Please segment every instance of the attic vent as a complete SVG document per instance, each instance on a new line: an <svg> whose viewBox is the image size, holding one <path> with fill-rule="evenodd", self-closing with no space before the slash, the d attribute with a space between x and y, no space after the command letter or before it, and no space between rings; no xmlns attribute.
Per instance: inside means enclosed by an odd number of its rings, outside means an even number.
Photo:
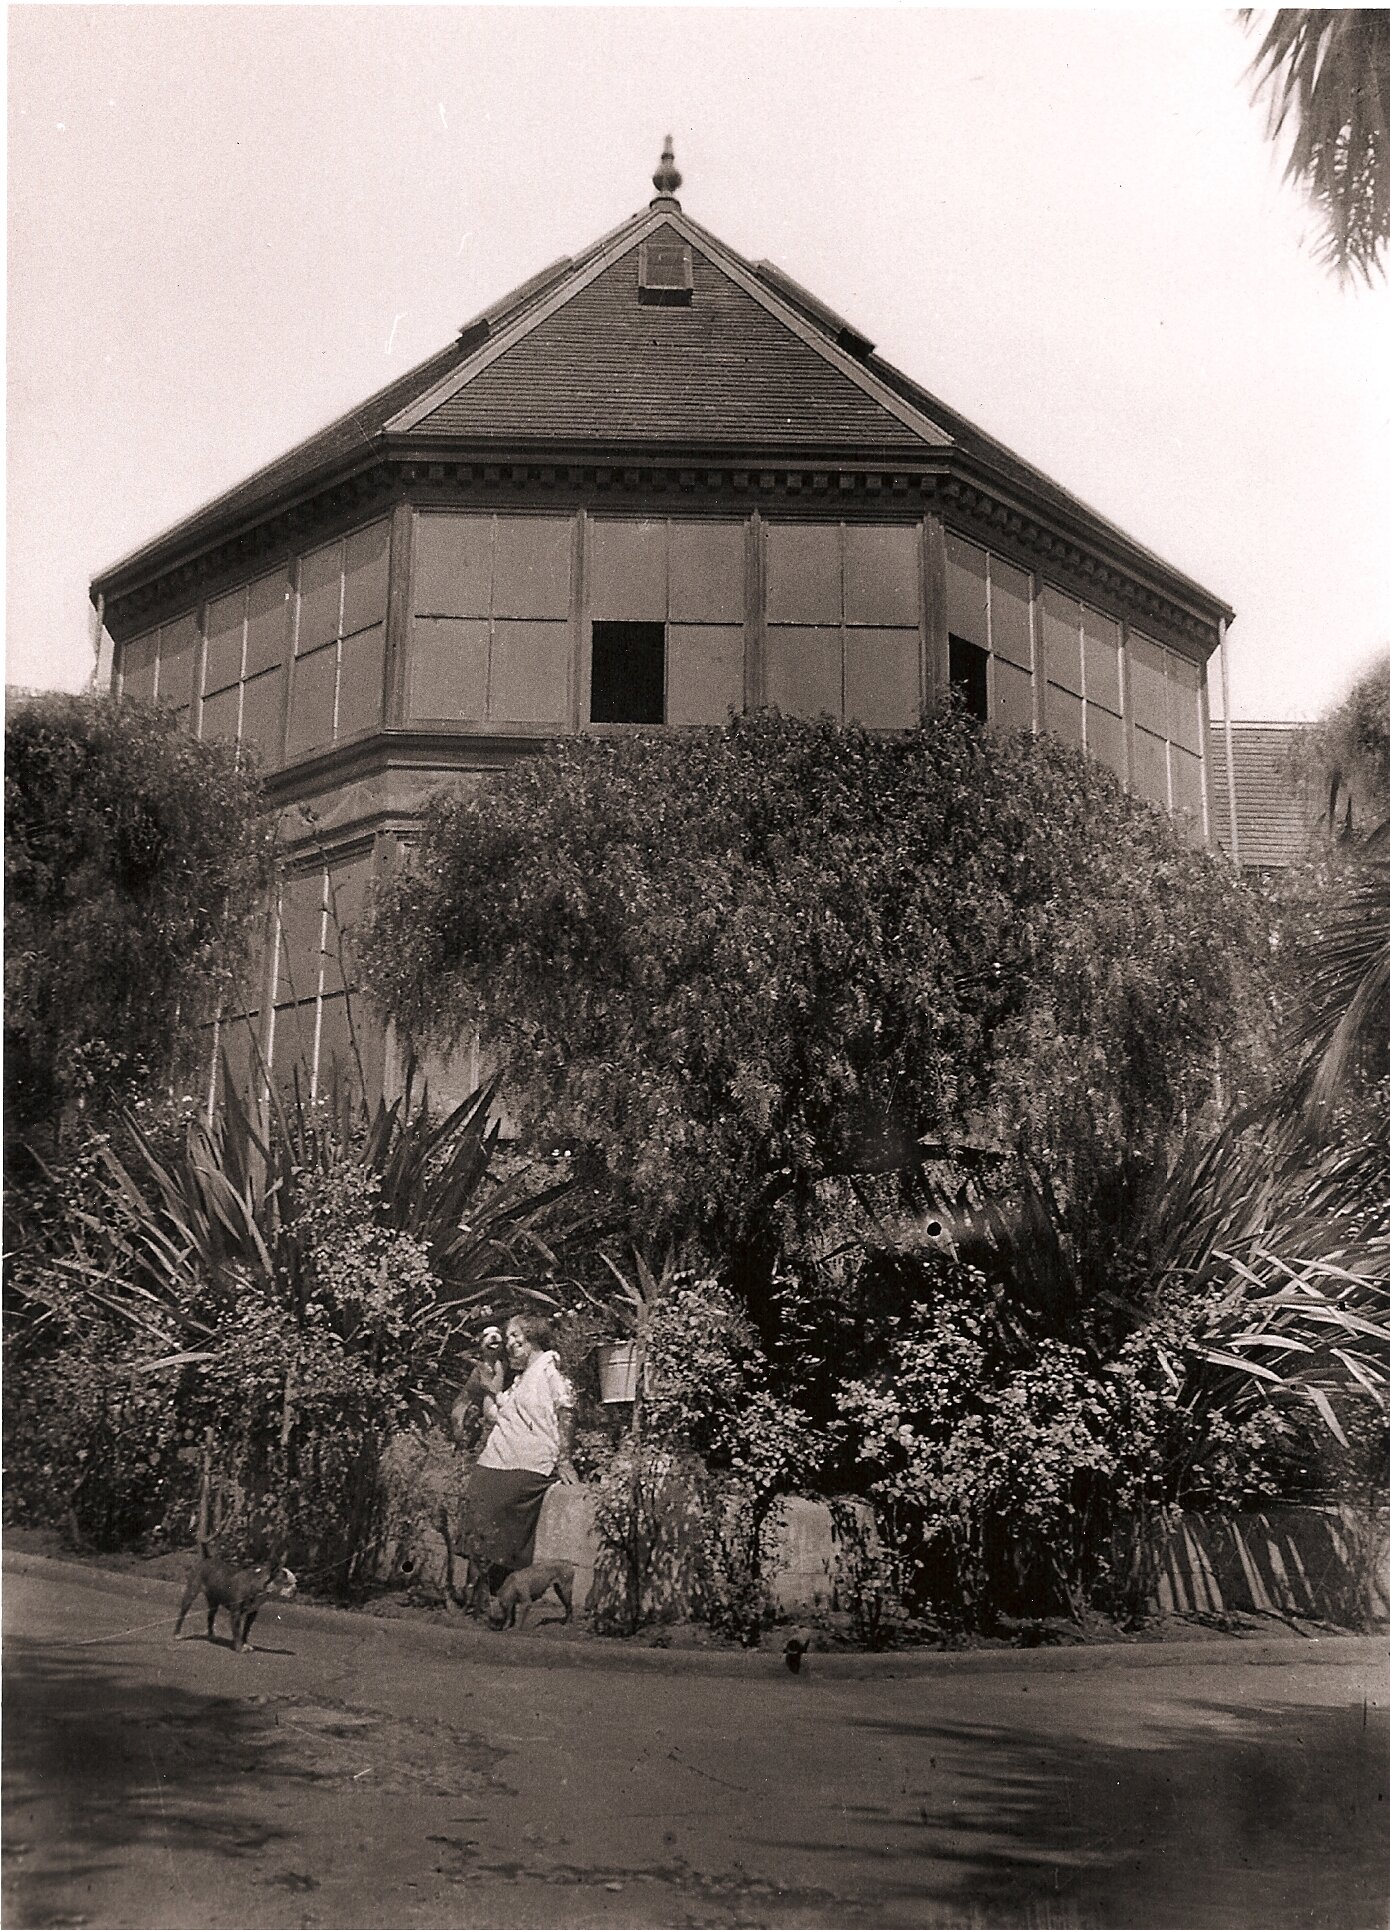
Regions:
<svg viewBox="0 0 1390 1930"><path fill-rule="evenodd" d="M641 242L639 250L638 287L639 301L645 304L670 305L689 305L693 294L693 268L691 247L685 240L668 230Z"/></svg>

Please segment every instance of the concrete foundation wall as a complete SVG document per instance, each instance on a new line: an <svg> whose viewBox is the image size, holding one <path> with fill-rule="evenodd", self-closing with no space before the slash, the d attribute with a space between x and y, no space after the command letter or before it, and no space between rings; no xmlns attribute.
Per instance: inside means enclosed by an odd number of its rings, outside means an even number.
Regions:
<svg viewBox="0 0 1390 1930"><path fill-rule="evenodd" d="M1352 1626L1390 1622L1390 1510L1281 1506L1231 1517L1187 1514L1164 1537L1157 1551L1153 1609L1160 1613L1260 1613ZM872 1509L860 1500L825 1502L788 1496L775 1504L764 1527L763 1572L776 1616L786 1620L845 1607L846 1577L865 1550L877 1547ZM466 1503L468 1465L442 1433L426 1437L402 1436L392 1443L383 1465L384 1538L382 1572L443 1587L444 1544L436 1523L443 1506L456 1532ZM575 1608L590 1602L598 1553L595 1487L555 1485L545 1496L536 1538L536 1560L567 1560L576 1568Z"/></svg>

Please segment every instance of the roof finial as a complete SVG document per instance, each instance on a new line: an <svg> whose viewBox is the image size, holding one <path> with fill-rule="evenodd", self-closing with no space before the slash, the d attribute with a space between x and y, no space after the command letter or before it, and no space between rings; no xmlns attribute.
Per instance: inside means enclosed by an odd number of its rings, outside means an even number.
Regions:
<svg viewBox="0 0 1390 1930"><path fill-rule="evenodd" d="M652 178L657 194L656 200L672 203L678 207L675 197L683 178L674 165L673 136L668 133L658 168Z"/></svg>

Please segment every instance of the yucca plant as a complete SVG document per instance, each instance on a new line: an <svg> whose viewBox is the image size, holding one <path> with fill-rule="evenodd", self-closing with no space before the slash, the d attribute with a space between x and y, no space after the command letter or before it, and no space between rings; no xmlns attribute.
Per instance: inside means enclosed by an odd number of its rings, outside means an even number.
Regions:
<svg viewBox="0 0 1390 1930"><path fill-rule="evenodd" d="M409 1078L399 1099L366 1109L337 1087L322 1106L271 1096L263 1121L232 1087L214 1120L193 1122L175 1156L164 1156L133 1122L124 1154L103 1148L87 1202L73 1213L70 1249L56 1258L55 1308L89 1307L109 1332L116 1372L163 1388L162 1408L190 1443L206 1439L205 1474L225 1500L223 1529L246 1543L273 1537L336 1587L369 1575L379 1528L379 1455L403 1423L433 1420L461 1372L456 1357L470 1327L508 1304L559 1304L562 1244L583 1222L587 1211L567 1180L537 1182L525 1169L500 1177L493 1086L482 1086L440 1120Z"/></svg>
<svg viewBox="0 0 1390 1930"><path fill-rule="evenodd" d="M416 1097L413 1070L400 1096L353 1120L347 1088L336 1087L322 1107L272 1093L264 1129L229 1080L224 1104L211 1123L194 1122L176 1158L163 1160L136 1124L129 1127L134 1154L126 1161L109 1148L102 1153L106 1181L95 1211L79 1210L74 1217L85 1238L68 1264L103 1308L164 1345L150 1367L198 1363L215 1346L219 1317L234 1308L249 1279L303 1319L314 1285L303 1210L307 1188L350 1159L361 1171L372 1194L372 1212L383 1228L420 1244L436 1284L411 1309L414 1325L435 1338L435 1358L443 1357L478 1308L507 1296L553 1306L559 1259L554 1242L572 1233L583 1216L567 1179L537 1187L524 1171L499 1180L493 1171L501 1128L492 1113L496 1085L480 1086L441 1120L431 1114L427 1090Z"/></svg>
<svg viewBox="0 0 1390 1930"><path fill-rule="evenodd" d="M1192 1425L1191 1452L1195 1454L1215 1417L1235 1418L1263 1402L1312 1404L1338 1442L1347 1442L1337 1408L1346 1397L1383 1404L1390 1379L1390 1200L1383 1183L1383 1158L1373 1146L1309 1146L1298 1124L1267 1116L1240 1120L1182 1153L1156 1196L1147 1224L1146 1300L1151 1318L1175 1310L1190 1322L1184 1359L1168 1363Z"/></svg>
<svg viewBox="0 0 1390 1930"><path fill-rule="evenodd" d="M1306 1104L1310 1124L1316 1129L1325 1125L1330 1107L1347 1089L1355 1073L1375 1064L1386 1065L1390 1051L1390 824L1386 824L1366 847L1350 855L1333 897L1305 951L1301 996L1294 1022L1292 1044L1300 1069L1294 1083L1294 1096Z"/></svg>

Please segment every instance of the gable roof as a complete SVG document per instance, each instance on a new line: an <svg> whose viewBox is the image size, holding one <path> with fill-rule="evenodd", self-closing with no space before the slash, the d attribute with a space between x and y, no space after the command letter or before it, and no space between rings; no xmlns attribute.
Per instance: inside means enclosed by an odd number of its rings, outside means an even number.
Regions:
<svg viewBox="0 0 1390 1930"><path fill-rule="evenodd" d="M693 226L667 216L638 230L615 260L602 260L592 274L570 280L538 320L528 317L495 347L454 372L390 426L415 436L703 446L927 452L950 444L943 432L828 344L747 273L737 276L694 238ZM672 229L691 245L694 289L691 304L645 306L638 299L639 244L660 228Z"/></svg>
<svg viewBox="0 0 1390 1930"><path fill-rule="evenodd" d="M1230 608L874 353L874 344L769 262L749 262L681 212L673 197L662 195L575 258L556 262L466 324L453 342L266 466L97 576L91 593L120 596L318 487L369 466L388 452L520 446L726 452L730 458L937 463L1052 512L1083 542L1103 543L1122 564L1148 570L1213 623ZM636 297L640 243L667 227L690 244L696 283L691 305L643 305Z"/></svg>
<svg viewBox="0 0 1390 1930"><path fill-rule="evenodd" d="M534 440L743 448L927 453L950 446L950 436L877 378L716 238L677 212L657 207L561 282L538 306L505 322L497 337L389 423L393 431L470 440ZM637 298L639 248L664 229L691 246L694 287L690 305L644 305Z"/></svg>

